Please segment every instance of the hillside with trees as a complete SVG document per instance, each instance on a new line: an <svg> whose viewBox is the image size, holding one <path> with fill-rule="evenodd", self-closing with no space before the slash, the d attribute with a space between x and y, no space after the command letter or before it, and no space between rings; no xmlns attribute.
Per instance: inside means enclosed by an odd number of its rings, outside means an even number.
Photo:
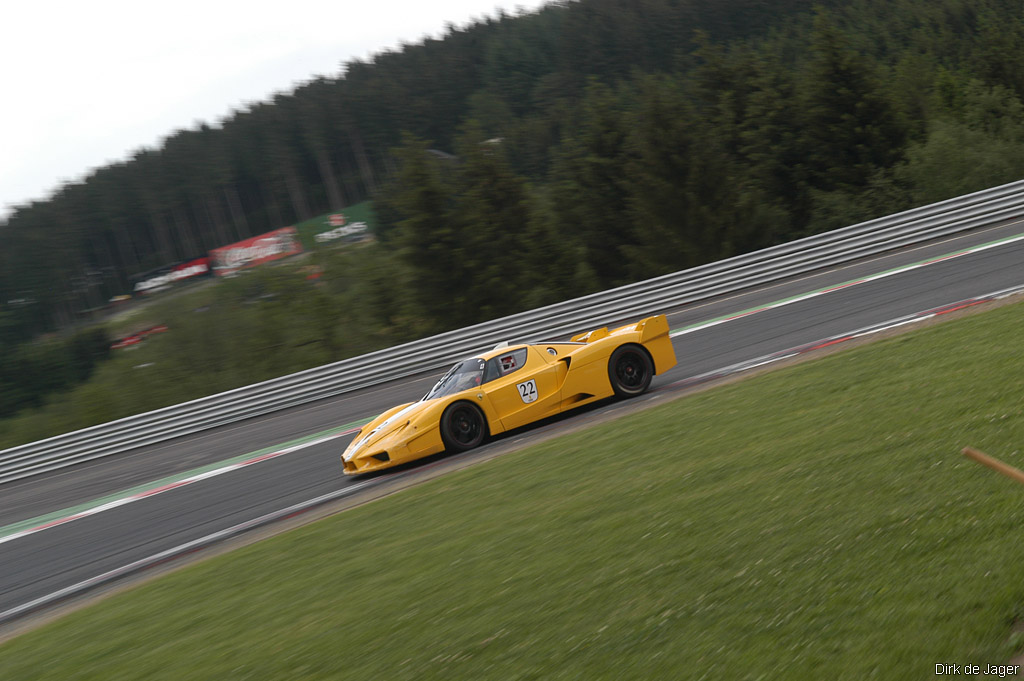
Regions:
<svg viewBox="0 0 1024 681"><path fill-rule="evenodd" d="M134 275L370 198L379 218L376 243L362 246L358 258L324 258L322 314L332 336L364 338L309 355L308 362L332 361L364 348L401 341L694 265L1018 179L1024 174L1024 18L1009 0L890 0L760 2L755 0L585 0L553 3L534 13L496 17L344 67L336 77L317 79L209 125L175 132L160 144L57 190L52 197L19 207L0 227L0 344L9 349L47 332L70 327L114 295L129 292ZM93 364L83 360L69 376L87 376Z"/></svg>

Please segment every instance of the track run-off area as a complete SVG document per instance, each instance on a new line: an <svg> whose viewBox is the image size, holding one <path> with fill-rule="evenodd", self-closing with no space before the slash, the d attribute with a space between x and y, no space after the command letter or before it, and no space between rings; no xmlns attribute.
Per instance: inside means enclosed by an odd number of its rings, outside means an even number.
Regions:
<svg viewBox="0 0 1024 681"><path fill-rule="evenodd" d="M655 379L651 393L636 400L608 403L504 436L476 451L456 456L441 456L392 474L362 479L344 478L339 456L360 426L385 408L421 397L441 371L367 389L72 468L0 486L0 542L4 568L0 573L0 622L10 621L95 587L316 506L401 479L413 481L424 472L487 456L487 451L550 436L594 418L611 416L644 401L653 401L705 381L779 361L807 351L902 326L1000 296L1012 295L1024 286L1024 236L1020 222L1014 222L688 308L667 310L679 366ZM631 319L609 319L609 326Z"/></svg>

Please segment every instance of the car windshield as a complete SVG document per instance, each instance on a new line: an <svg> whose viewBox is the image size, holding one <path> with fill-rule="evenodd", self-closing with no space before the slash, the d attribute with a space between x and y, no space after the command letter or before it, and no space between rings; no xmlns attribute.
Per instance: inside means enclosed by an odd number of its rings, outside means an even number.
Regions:
<svg viewBox="0 0 1024 681"><path fill-rule="evenodd" d="M457 364L439 380L422 400L427 400L442 397L481 385L485 364L485 360L478 358L473 358Z"/></svg>

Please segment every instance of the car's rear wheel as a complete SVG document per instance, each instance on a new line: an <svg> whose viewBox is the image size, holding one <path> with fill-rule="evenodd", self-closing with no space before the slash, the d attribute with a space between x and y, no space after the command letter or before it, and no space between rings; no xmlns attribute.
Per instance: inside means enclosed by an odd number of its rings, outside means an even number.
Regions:
<svg viewBox="0 0 1024 681"><path fill-rule="evenodd" d="M633 344L626 344L617 348L610 357L608 369L610 381L615 394L620 397L629 397L641 394L649 388L653 375L653 364L651 358L641 346Z"/></svg>
<svg viewBox="0 0 1024 681"><path fill-rule="evenodd" d="M456 452L469 450L481 444L486 436L487 431L483 413L475 406L467 402L455 402L444 411L440 420L441 436L447 450Z"/></svg>

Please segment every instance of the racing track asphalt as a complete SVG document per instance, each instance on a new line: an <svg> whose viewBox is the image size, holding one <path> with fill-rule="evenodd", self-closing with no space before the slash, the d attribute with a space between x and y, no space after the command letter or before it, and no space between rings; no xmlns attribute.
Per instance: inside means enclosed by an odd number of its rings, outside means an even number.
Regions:
<svg viewBox="0 0 1024 681"><path fill-rule="evenodd" d="M0 544L0 613L72 585L223 529L345 487L355 482L342 476L338 457L352 436L348 435ZM654 381L655 389L710 371L928 309L1024 284L1024 239L758 312L673 338L680 365ZM0 528L188 470L374 416L391 405L419 398L439 375L439 371L258 418L55 473L0 486ZM1013 223L920 247L670 313L670 326L675 330L927 260L1024 233L1024 224ZM573 417L555 419L532 430L554 432L572 427ZM631 404L627 402L602 404L597 411L612 413ZM483 449L508 442L505 437Z"/></svg>

